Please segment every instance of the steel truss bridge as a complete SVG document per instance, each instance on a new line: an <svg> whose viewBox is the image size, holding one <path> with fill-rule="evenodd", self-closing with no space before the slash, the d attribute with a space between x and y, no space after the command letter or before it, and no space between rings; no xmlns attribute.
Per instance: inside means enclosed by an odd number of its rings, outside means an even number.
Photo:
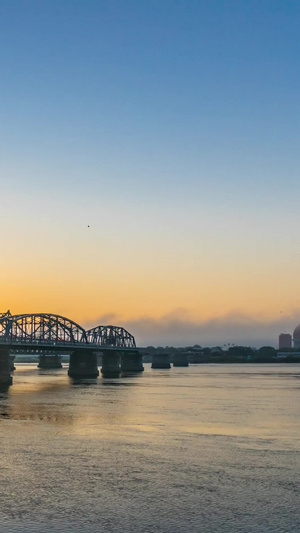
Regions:
<svg viewBox="0 0 300 533"><path fill-rule="evenodd" d="M13 315L8 311L5 313L0 313L0 346L6 347L20 351L29 350L43 350L60 351L64 352L76 349L87 349L96 351L137 349L134 337L127 331L123 328L110 325L106 326L98 326L87 331L83 327L71 320L60 315L41 313Z"/></svg>

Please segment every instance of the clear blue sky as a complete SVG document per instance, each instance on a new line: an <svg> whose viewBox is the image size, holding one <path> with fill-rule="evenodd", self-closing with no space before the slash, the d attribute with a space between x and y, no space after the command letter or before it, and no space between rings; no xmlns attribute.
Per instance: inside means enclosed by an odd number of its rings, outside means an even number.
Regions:
<svg viewBox="0 0 300 533"><path fill-rule="evenodd" d="M200 324L203 332L204 321L239 313L264 321L278 321L278 313L300 319L300 303L295 286L300 264L298 241L300 180L299 176L300 2L287 0L189 1L0 0L0 56L1 60L0 157L2 236L3 256L0 264L4 290L2 298L3 310L60 312L80 321L95 321L111 313L120 322L131 321L138 330L140 321L175 318L189 324ZM181 338L188 343L189 329ZM281 323L291 329L293 323Z"/></svg>

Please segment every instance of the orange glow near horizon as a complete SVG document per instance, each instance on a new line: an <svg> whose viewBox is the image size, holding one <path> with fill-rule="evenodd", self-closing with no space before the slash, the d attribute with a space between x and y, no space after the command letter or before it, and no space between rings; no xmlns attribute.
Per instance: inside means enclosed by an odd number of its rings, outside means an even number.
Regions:
<svg viewBox="0 0 300 533"><path fill-rule="evenodd" d="M167 222L162 226L163 208L154 219L150 210L143 213L138 205L127 219L121 206L117 219L117 208L112 213L98 210L90 227L72 220L72 206L66 205L58 213L58 217L50 216L50 205L34 219L28 217L11 219L10 231L3 236L4 260L0 263L1 289L1 309L5 312L8 308L14 313L48 312L65 316L85 326L111 322L120 325L133 320L175 317L187 323L204 322L211 319L241 314L263 321L277 319L280 312L287 316L300 307L294 280L298 279L299 249L286 241L282 222L272 218L272 224L263 225L260 217L251 220L251 226L244 212L238 218L230 212L223 222L221 212L214 215L214 224L202 227L205 216L202 212L189 212L183 222L174 211L169 210ZM289 242L296 242L297 227L294 223ZM278 238L281 242L282 254L278 254ZM83 219L89 220L87 205ZM20 238L20 226L27 238ZM283 223L290 224L288 217ZM277 230L273 231L273 222Z"/></svg>
<svg viewBox="0 0 300 533"><path fill-rule="evenodd" d="M114 315L122 320L137 319L143 317L159 318L176 312L178 319L181 314L184 320L198 320L202 321L216 317L221 317L236 311L264 319L276 317L283 307L284 312L297 308L297 296L293 292L293 274L285 275L285 284L274 289L279 272L267 276L259 275L252 270L246 275L245 269L225 272L224 265L206 272L187 271L183 270L175 272L165 270L142 272L131 270L126 272L103 272L100 276L96 268L83 276L76 268L70 273L62 268L60 272L43 271L39 276L37 268L21 277L15 272L10 272L2 286L1 299L1 308L3 312L8 308L14 313L50 312L66 316L79 323L90 322L106 315Z"/></svg>

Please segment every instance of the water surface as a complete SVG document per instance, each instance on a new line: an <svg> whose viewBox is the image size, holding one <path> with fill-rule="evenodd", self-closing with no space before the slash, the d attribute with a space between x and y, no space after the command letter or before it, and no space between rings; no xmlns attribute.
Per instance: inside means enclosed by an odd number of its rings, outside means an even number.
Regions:
<svg viewBox="0 0 300 533"><path fill-rule="evenodd" d="M38 370L34 364L17 365L13 385L7 393L0 393L0 449L1 473L0 496L0 523L2 532L135 532L193 533L254 532L287 533L300 531L299 490L300 468L300 365L192 365L188 368L173 368L169 370L153 370L147 364L142 375L111 380L101 378L76 384L67 377L67 368L53 371Z"/></svg>

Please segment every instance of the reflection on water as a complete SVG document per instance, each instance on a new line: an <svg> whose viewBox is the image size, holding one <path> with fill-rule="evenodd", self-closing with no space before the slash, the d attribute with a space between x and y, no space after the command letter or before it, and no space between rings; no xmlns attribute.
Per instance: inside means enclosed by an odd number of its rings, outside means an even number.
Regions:
<svg viewBox="0 0 300 533"><path fill-rule="evenodd" d="M33 365L17 365L13 386L5 391L0 391L1 531L18 532L66 531L151 532L271 532L300 531L299 498L299 464L300 365L203 365L167 370L153 370L147 365L144 373L136 376L74 382L67 377L67 368L41 372Z"/></svg>

